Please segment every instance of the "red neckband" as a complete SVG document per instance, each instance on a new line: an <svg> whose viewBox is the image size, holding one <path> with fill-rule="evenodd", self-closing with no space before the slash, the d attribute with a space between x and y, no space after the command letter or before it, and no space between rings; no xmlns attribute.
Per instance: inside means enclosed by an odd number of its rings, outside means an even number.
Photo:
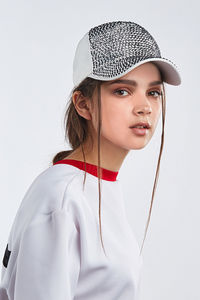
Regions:
<svg viewBox="0 0 200 300"><path fill-rule="evenodd" d="M69 164L74 166L80 169L85 171L85 169L84 162L73 159L62 159L53 164L53 165L60 164ZM116 181L117 175L118 175L118 171L113 171L103 168L102 169L102 179L105 180L112 181ZM97 172L98 166L86 162L86 172L87 172L97 177L98 177Z"/></svg>

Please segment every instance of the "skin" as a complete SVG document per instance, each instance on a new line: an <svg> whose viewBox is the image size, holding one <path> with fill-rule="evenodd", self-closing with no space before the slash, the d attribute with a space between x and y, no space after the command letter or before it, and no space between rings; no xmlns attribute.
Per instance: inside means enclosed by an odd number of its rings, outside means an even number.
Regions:
<svg viewBox="0 0 200 300"><path fill-rule="evenodd" d="M160 72L155 64L148 62L137 67L125 75L121 76L120 79L128 79L137 81L137 86L121 83L110 84L115 80L104 82L101 87L101 100L102 118L101 141L100 140L101 148L100 156L101 160L101 167L118 172L126 156L130 150L138 150L144 148L150 141L156 129L160 116L162 107L161 96L158 92L163 92L162 84L157 84L149 87L149 83L156 81L161 81ZM94 107L90 100L82 96L78 90L73 95L73 102L78 113L83 117L88 120L90 129L94 139L93 149L89 139L83 145L85 153L86 162L96 165L98 165L97 130L98 126L97 111L97 90L94 94ZM146 135L142 136L136 135L129 127L140 121L148 121L152 127L148 130ZM64 159L76 159L84 162L81 146ZM116 92L117 89L122 91Z"/></svg>

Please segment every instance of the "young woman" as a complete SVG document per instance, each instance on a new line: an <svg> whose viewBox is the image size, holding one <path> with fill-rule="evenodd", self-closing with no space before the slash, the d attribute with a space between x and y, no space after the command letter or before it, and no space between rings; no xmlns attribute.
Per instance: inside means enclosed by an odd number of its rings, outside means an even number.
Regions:
<svg viewBox="0 0 200 300"><path fill-rule="evenodd" d="M133 22L113 21L91 28L78 43L73 64L73 77L74 85L65 118L66 124L66 135L73 150L59 152L53 159L53 164L37 176L24 196L12 226L3 260L0 293L0 300L99 300L138 300L142 262L142 255L134 234L127 219L120 182L117 178L118 173L123 162L130 150L144 148L152 138L162 111L162 132L160 152L151 202L151 208L155 190L164 140L165 94L164 82L173 85L179 85L181 81L176 65L169 60L161 57L160 50L156 42L146 29Z"/></svg>

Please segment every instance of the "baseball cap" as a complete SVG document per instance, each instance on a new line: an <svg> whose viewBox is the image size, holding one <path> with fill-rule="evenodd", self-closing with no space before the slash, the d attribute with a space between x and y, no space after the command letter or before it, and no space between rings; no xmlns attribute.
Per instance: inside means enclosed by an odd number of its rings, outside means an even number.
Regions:
<svg viewBox="0 0 200 300"><path fill-rule="evenodd" d="M126 74L133 69L142 64L148 62L154 63L159 69L162 74L163 80L165 82L172 85L180 85L181 81L180 73L175 63L168 59L161 56L161 52L157 43L151 34L143 27L135 22L127 21L114 21L110 22L104 23L90 29L81 39L77 45L73 62L73 82L76 87L87 77L99 80L106 81L116 79Z"/></svg>

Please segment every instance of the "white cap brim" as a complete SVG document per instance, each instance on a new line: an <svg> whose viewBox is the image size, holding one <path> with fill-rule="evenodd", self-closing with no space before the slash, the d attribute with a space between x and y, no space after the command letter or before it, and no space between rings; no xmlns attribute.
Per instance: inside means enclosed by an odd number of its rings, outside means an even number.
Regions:
<svg viewBox="0 0 200 300"><path fill-rule="evenodd" d="M139 66L145 63L149 62L153 62L158 67L162 74L163 80L165 82L171 85L175 85L176 86L181 84L181 78L180 73L176 65L169 60L165 58L150 58L141 61L135 64L119 75L112 77L104 77L95 75L91 73L92 74L88 74L88 77L93 78L99 80L106 81L113 80L119 78Z"/></svg>

